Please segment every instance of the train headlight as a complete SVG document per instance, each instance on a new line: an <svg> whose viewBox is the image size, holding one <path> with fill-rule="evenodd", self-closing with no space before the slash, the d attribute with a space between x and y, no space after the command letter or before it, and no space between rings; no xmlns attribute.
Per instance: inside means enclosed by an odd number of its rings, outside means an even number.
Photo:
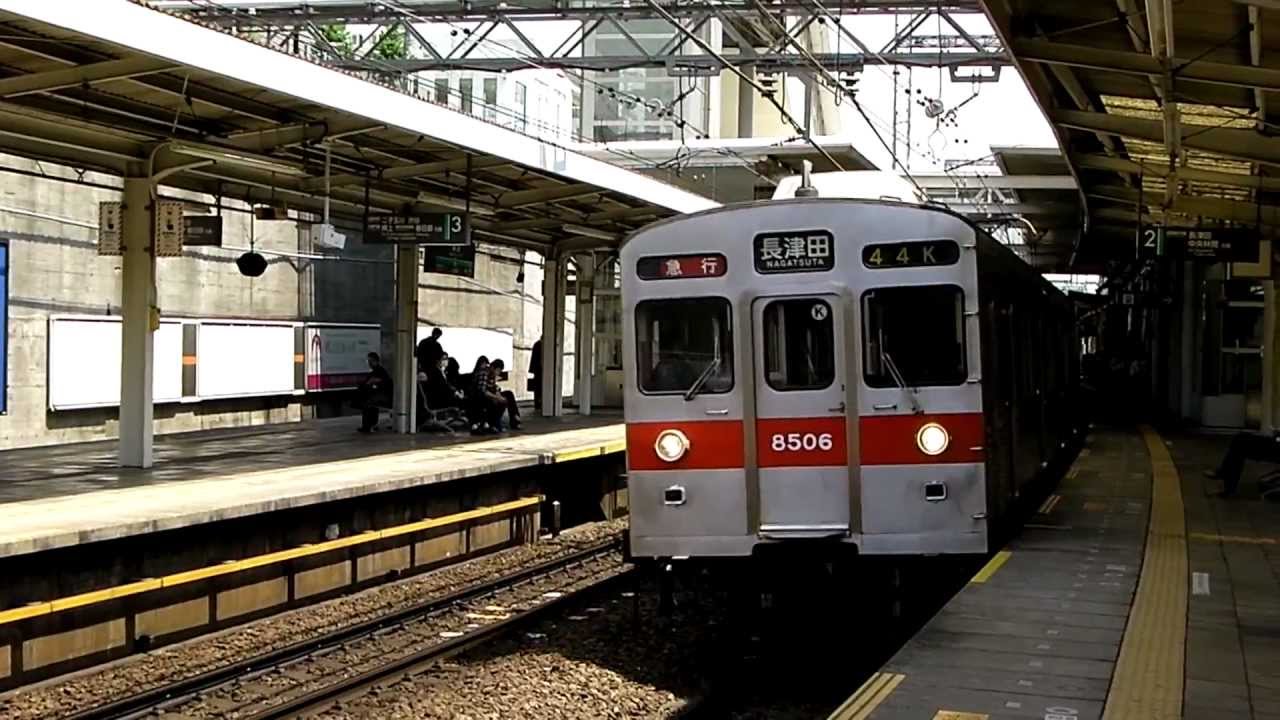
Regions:
<svg viewBox="0 0 1280 720"><path fill-rule="evenodd" d="M675 429L668 429L660 432L655 441L655 451L659 458L667 462L676 462L686 453L689 447L689 442L684 433Z"/></svg>
<svg viewBox="0 0 1280 720"><path fill-rule="evenodd" d="M925 455L935 456L944 452L949 445L950 440L949 433L940 424L931 422L921 426L916 435L917 446Z"/></svg>

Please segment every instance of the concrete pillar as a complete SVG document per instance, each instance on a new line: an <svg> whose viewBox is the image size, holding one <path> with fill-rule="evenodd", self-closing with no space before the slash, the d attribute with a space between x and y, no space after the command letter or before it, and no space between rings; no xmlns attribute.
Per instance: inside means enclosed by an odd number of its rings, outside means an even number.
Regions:
<svg viewBox="0 0 1280 720"><path fill-rule="evenodd" d="M1181 417L1185 420L1200 420L1199 398L1195 390L1195 372L1198 367L1197 318L1199 279L1192 262L1184 262L1181 275L1180 320L1181 324L1180 343L1180 403Z"/></svg>
<svg viewBox="0 0 1280 720"><path fill-rule="evenodd" d="M594 316L594 254L587 253L576 255L577 278L576 311L576 334L575 357L577 381L575 385L579 415L591 415L593 375L594 364L593 360Z"/></svg>
<svg viewBox="0 0 1280 720"><path fill-rule="evenodd" d="M564 325L565 321L564 304L565 288L563 278L563 263L550 253L544 259L543 294L542 375L540 379L542 386L542 414L549 417L563 415Z"/></svg>
<svg viewBox="0 0 1280 720"><path fill-rule="evenodd" d="M415 433L417 428L416 413L417 371L414 350L416 345L418 302L418 248L414 245L402 245L397 247L396 276L396 325L394 371L394 388L393 409L396 433Z"/></svg>
<svg viewBox="0 0 1280 720"><path fill-rule="evenodd" d="M755 80L755 65L746 65L739 68L743 75L738 80L738 103L737 110L738 138L753 138L753 125L755 96L753 87L748 79Z"/></svg>
<svg viewBox="0 0 1280 720"><path fill-rule="evenodd" d="M1263 342L1261 362L1262 385L1261 396L1261 417L1260 430L1266 432L1275 430L1279 419L1277 411L1277 385L1275 375L1280 369L1276 361L1277 295L1274 281L1269 279L1262 282L1264 291Z"/></svg>
<svg viewBox="0 0 1280 720"><path fill-rule="evenodd" d="M156 302L156 261L153 249L153 235L151 183L149 178L124 178L123 206L122 311L122 339L118 460L122 467L149 468L153 463L153 332L152 315Z"/></svg>

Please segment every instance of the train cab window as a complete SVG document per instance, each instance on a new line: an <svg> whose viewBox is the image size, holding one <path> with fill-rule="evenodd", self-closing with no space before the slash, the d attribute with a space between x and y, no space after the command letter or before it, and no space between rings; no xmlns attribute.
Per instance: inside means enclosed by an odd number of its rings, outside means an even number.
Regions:
<svg viewBox="0 0 1280 720"><path fill-rule="evenodd" d="M641 391L647 393L717 394L730 392L733 387L732 327L730 303L725 298L703 297L642 301L636 306L637 374Z"/></svg>
<svg viewBox="0 0 1280 720"><path fill-rule="evenodd" d="M778 391L813 390L829 387L835 376L834 330L831 308L824 300L812 298L798 298L772 301L763 311L765 377L770 387Z"/></svg>
<svg viewBox="0 0 1280 720"><path fill-rule="evenodd" d="M959 287L947 285L880 288L868 291L863 295L864 373L866 384L877 388L963 385L967 377L964 334L963 293Z"/></svg>

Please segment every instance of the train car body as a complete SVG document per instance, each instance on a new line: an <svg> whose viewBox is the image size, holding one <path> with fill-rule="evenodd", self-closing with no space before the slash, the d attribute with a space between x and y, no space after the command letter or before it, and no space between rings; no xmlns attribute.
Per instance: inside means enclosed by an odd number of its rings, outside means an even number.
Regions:
<svg viewBox="0 0 1280 720"><path fill-rule="evenodd" d="M621 248L628 467L631 518L629 552L636 558L747 557L771 545L813 546L802 541L822 540L865 555L984 553L1015 501L1068 442L1073 426L1074 349L1072 315L1065 297L1008 249L958 215L926 206L874 200L808 198L731 206L663 221L636 232Z"/></svg>

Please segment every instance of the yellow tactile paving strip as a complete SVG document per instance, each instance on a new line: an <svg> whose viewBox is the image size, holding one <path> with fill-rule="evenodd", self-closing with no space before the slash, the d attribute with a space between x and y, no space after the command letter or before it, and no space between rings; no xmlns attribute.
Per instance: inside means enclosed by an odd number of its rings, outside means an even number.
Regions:
<svg viewBox="0 0 1280 720"><path fill-rule="evenodd" d="M890 673L875 673L843 704L830 716L829 720L864 720L890 695L905 678L904 674Z"/></svg>
<svg viewBox="0 0 1280 720"><path fill-rule="evenodd" d="M1188 565L1185 517L1179 476L1170 454L1159 435L1145 425L1141 430L1150 455L1153 475L1151 510L1141 575L1122 641L1120 652L1106 700L1103 720L1170 720L1182 717L1188 596Z"/></svg>

